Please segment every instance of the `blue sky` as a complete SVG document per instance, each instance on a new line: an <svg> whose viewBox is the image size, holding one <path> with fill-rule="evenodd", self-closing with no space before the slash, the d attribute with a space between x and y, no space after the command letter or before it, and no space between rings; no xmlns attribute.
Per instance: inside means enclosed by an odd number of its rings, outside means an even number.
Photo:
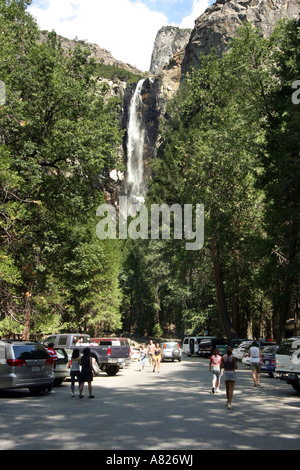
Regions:
<svg viewBox="0 0 300 470"><path fill-rule="evenodd" d="M152 50L157 31L163 26L170 25L193 28L195 19L202 14L207 7L212 4L213 0L33 0L28 10L36 19L41 29L54 30L59 34L71 39L77 38L95 43L111 52L114 57L139 68L144 71L149 70Z"/></svg>

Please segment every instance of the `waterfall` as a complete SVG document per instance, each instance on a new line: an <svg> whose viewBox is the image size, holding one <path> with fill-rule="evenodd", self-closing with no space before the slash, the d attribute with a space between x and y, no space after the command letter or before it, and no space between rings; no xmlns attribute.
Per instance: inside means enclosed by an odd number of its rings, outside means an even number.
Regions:
<svg viewBox="0 0 300 470"><path fill-rule="evenodd" d="M146 191L144 179L144 171L143 152L145 136L145 130L143 126L142 113L142 105L141 92L143 84L145 80L143 79L139 81L130 105L129 116L127 154L127 171L125 181L125 190L128 200L128 204L129 206L136 203L143 203Z"/></svg>

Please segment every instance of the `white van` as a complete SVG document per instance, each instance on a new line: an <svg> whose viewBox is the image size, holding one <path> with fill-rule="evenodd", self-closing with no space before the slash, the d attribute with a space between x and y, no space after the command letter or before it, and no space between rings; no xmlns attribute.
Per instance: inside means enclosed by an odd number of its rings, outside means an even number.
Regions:
<svg viewBox="0 0 300 470"><path fill-rule="evenodd" d="M276 361L275 373L279 379L286 381L288 385L289 384L298 392L300 392L300 336L285 339L281 344L275 355Z"/></svg>
<svg viewBox="0 0 300 470"><path fill-rule="evenodd" d="M188 356L198 355L199 351L199 344L202 339L204 339L213 338L210 336L197 336L195 337L185 337L183 341L183 343L182 352Z"/></svg>

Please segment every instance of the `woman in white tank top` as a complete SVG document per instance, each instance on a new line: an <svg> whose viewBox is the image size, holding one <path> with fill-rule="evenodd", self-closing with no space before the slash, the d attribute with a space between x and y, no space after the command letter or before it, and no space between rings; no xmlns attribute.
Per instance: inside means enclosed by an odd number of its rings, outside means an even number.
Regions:
<svg viewBox="0 0 300 470"><path fill-rule="evenodd" d="M259 386L260 386L260 366L263 362L263 360L262 355L257 342L253 342L252 346L250 347L248 355L249 355L250 359L250 364L251 368L254 387Z"/></svg>

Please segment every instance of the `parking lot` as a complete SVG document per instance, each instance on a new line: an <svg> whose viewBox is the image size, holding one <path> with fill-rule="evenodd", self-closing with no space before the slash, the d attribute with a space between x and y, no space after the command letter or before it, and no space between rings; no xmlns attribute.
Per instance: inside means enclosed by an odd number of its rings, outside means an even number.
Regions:
<svg viewBox="0 0 300 470"><path fill-rule="evenodd" d="M105 374L95 378L93 384L94 400L89 400L86 386L84 398L71 397L69 382L64 382L62 386L55 388L56 393L33 396L26 390L2 392L0 396L0 450L71 450L142 451L183 450L193 452L200 450L298 450L300 446L300 396L288 385L266 375L262 376L262 388L253 388L250 369L240 363L232 410L227 410L224 386L221 380L221 394L211 395L211 376L208 370L208 359L195 357L191 358L184 357L182 362L162 362L160 373L154 373L148 364L142 373L137 360L116 376L110 377Z"/></svg>

